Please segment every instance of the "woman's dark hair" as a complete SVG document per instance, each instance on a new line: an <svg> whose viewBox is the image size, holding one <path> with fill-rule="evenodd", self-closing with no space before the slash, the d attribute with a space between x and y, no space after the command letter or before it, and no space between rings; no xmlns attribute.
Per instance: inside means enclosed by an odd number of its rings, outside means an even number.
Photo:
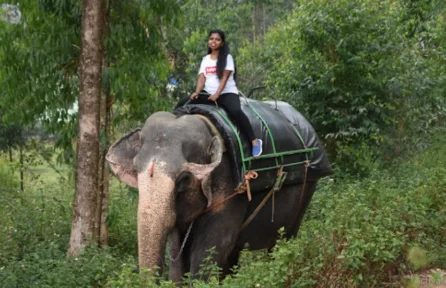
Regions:
<svg viewBox="0 0 446 288"><path fill-rule="evenodd" d="M223 73L225 69L227 62L227 57L229 53L230 50L228 44L225 40L225 34L222 30L216 29L215 30L211 30L208 35L208 39L211 35L211 34L218 33L221 38L223 42L223 46L219 49L219 53L217 63L217 75L220 80L223 76ZM234 74L233 76L235 80L236 78L236 71L235 62L234 65ZM208 54L212 53L212 48L208 48Z"/></svg>

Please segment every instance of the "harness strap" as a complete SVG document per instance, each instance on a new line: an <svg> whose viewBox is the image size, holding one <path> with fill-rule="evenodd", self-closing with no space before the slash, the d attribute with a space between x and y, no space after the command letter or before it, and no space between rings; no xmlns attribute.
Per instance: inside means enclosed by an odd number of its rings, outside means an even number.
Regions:
<svg viewBox="0 0 446 288"><path fill-rule="evenodd" d="M231 199L238 194L242 194L246 191L240 190L238 190L221 201L214 204L213 204L206 209L200 213L200 215L213 210L215 208L223 204L229 200Z"/></svg>
<svg viewBox="0 0 446 288"><path fill-rule="evenodd" d="M273 196L273 200L272 221L274 221L274 206L275 206L274 202L274 198L275 192L280 190L281 186L281 184L279 188L278 184L281 180L283 173L283 166L281 166L278 171L277 174L278 177L276 183L273 187L268 193L262 201L257 207L254 211L242 225L240 231L244 229L255 217L263 207L269 199L272 195Z"/></svg>
<svg viewBox="0 0 446 288"><path fill-rule="evenodd" d="M242 225L240 229L240 231L241 231L249 225L249 224L255 217L260 211L269 199L270 197L274 195L274 193L278 191L275 186L268 192L268 193L264 198L257 208L254 211ZM299 214L302 207L302 202L305 191L306 185L307 176L307 172L309 164L309 163L308 159L305 163L305 175L300 199L297 213ZM278 173L282 173L282 169L280 169ZM273 214L274 212L274 204L273 206ZM282 177L282 175L277 176Z"/></svg>
<svg viewBox="0 0 446 288"><path fill-rule="evenodd" d="M275 185L268 193L254 211L242 225L240 231L247 227L249 224L257 215L267 202L271 196L275 195L275 192L279 191ZM239 194L243 194L247 190L243 189L238 189L238 190L221 201L214 204L209 207L203 211L198 213L197 217L203 214L211 211L215 208L225 203L234 197ZM306 186L307 174L309 163L308 159L305 163L305 175L300 198L297 212L299 213L303 203L302 202L305 192ZM249 188L249 180L254 178L245 177L247 183ZM278 176L282 178L282 168L278 172ZM273 216L274 214L274 203L273 205ZM249 194L248 197L249 200Z"/></svg>
<svg viewBox="0 0 446 288"><path fill-rule="evenodd" d="M237 191L225 198L221 201L214 204L213 204L203 211L202 213L206 213L223 204L238 194L242 194L245 192L247 192L248 201L251 201L252 197L251 194L249 181L252 179L256 179L258 176L257 172L249 171L245 176L245 184L238 189Z"/></svg>
<svg viewBox="0 0 446 288"><path fill-rule="evenodd" d="M271 189L259 205L255 210L242 225L240 229L241 232L255 217L263 207L275 191L274 189Z"/></svg>

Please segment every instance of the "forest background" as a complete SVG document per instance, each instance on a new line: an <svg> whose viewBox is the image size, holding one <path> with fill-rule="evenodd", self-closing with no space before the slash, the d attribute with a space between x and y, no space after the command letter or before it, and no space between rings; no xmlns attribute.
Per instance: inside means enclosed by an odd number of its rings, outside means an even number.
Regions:
<svg viewBox="0 0 446 288"><path fill-rule="evenodd" d="M100 148L96 222L93 243L75 257L66 257L69 243L75 186L76 149L81 41L82 0L23 0L0 8L0 165L0 287L148 287L156 285L156 279L132 272L136 266L136 220L137 192L121 184L109 174L103 156L110 143L127 131L141 125L149 114L161 110L170 111L178 99L193 91L201 57L205 55L208 31L215 28L224 29L237 64L239 89L246 94L254 87L267 86L249 96L258 99L275 99L289 102L311 122L325 146L336 172L330 179L324 179L312 202L298 237L290 241L280 240L272 254L245 252L235 277L223 280L222 285L232 287L347 287L421 286L423 282L446 283L441 271L429 269L446 268L446 179L446 141L444 136L446 115L446 4L441 0L284 0L172 1L110 0L104 2ZM211 272L211 279L189 280L195 287L216 286L219 272L212 262L203 269ZM160 280L157 285L171 287L172 283ZM20 22L14 21L17 7L20 12ZM429 276L419 276L427 270Z"/></svg>

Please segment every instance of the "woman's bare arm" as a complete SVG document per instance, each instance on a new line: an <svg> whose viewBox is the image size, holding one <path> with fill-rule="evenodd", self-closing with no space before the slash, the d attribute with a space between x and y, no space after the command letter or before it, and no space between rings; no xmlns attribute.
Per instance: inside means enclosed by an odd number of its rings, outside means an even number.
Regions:
<svg viewBox="0 0 446 288"><path fill-rule="evenodd" d="M198 78L196 86L196 89L194 93L192 93L191 98L194 99L198 97L198 93L199 93L203 90L205 83L205 77L203 73L201 73Z"/></svg>

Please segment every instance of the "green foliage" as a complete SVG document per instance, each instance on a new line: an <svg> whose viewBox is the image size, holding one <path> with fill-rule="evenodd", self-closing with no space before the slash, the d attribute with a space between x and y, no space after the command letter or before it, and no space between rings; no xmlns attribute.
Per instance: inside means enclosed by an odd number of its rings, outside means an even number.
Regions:
<svg viewBox="0 0 446 288"><path fill-rule="evenodd" d="M22 194L19 190L17 185L11 186L5 186L0 201L2 209L0 216L2 223L2 229L0 232L0 238L3 239L0 251L0 266L5 265L15 259L21 259L27 255L46 247L50 242L61 249L65 249L68 243L70 228L71 210L69 207L70 195L72 190L67 191L49 184L46 185L36 178L32 179L33 185L25 188L26 194ZM6 175L1 175L1 183L9 183L13 180L18 178L13 172ZM63 186L62 182L57 185Z"/></svg>
<svg viewBox="0 0 446 288"><path fill-rule="evenodd" d="M444 12L445 5L444 1L438 0L401 0L402 6L404 7L402 20L404 25L407 27L407 37L415 37L428 30L429 30L429 22L436 17L439 13Z"/></svg>
<svg viewBox="0 0 446 288"><path fill-rule="evenodd" d="M421 268L423 268L427 266L429 262L429 260L427 256L427 251L418 247L413 247L408 251L407 258L408 260L413 267L413 268L417 270Z"/></svg>
<svg viewBox="0 0 446 288"><path fill-rule="evenodd" d="M384 152L392 157L413 148L413 139L427 133L444 119L446 103L444 98L445 80L444 73L440 72L444 67L444 38L438 37L444 33L444 6L433 6L434 1L422 1L430 4L426 7L415 1L410 1L430 17L423 19L423 28L415 38L408 38L405 33L408 28L404 19L415 13L408 10L406 1L346 1L319 0L315 1L301 1L290 15L267 32L265 36L265 45L253 45L249 43L240 50L240 63L244 69L257 72L255 83L264 79L268 85L270 95L289 102L304 114L324 141L332 160L343 170L349 170L354 174L364 174L359 170L352 169L356 162L363 161L352 150L364 151L366 146L375 152L377 147L383 152L375 157L383 157Z"/></svg>
<svg viewBox="0 0 446 288"><path fill-rule="evenodd" d="M117 269L120 263L119 258L115 257L106 249L98 249L91 247L82 252L79 257L66 259L65 250L53 243L50 243L43 247L32 253L27 254L19 261L11 263L3 272L0 283L4 288L22 287L104 287L108 275Z"/></svg>
<svg viewBox="0 0 446 288"><path fill-rule="evenodd" d="M67 150L72 149L72 141L76 138L77 116L78 75L80 51L81 13L82 1L74 0L52 1L54 0L34 1L23 0L18 2L23 16L22 24L16 25L0 22L0 66L5 68L0 71L0 105L5 108L4 117L22 125L32 126L40 121L47 131L56 135L56 145ZM104 90L111 95L109 101L116 104L116 116L114 120L116 124L123 120L143 121L149 113L170 108L170 101L165 95L165 81L168 71L168 65L165 54L162 27L179 24L179 5L174 1L152 1L148 2L136 1L108 1L104 11L106 21L104 29L105 53L102 80ZM73 156L72 152L64 156Z"/></svg>
<svg viewBox="0 0 446 288"><path fill-rule="evenodd" d="M8 244L7 243L10 235L13 231L9 225L10 223L10 217L11 211L5 211L7 206L10 201L14 202L11 198L11 194L17 193L18 188L19 186L18 182L18 178L14 177L14 171L10 166L0 162L0 181L2 184L0 187L0 195L2 195L0 201L0 206L3 207L2 212L0 212L0 222L2 223L0 233L0 241L1 245L0 256L0 266L2 266L4 262L3 257L7 258L3 253L9 250Z"/></svg>
<svg viewBox="0 0 446 288"><path fill-rule="evenodd" d="M379 134L380 127L391 122L391 117L398 104L398 98L402 96L398 88L401 84L396 78L402 63L399 57L402 53L402 37L398 32L398 6L385 1L321 1L304 1L288 19L286 24L278 29L268 39L269 46L275 46L276 52L282 52L281 60L288 59L292 61L281 61L270 75L269 84L279 93L285 95L293 93L292 97L286 99L303 110L318 131L330 139L345 139L371 137Z"/></svg>
<svg viewBox="0 0 446 288"><path fill-rule="evenodd" d="M359 143L348 143L345 145L337 142L337 147L338 153L336 158L335 171L336 174L341 175L345 174L359 176L360 178L368 176L374 171L383 167L389 160L382 156L383 152L381 147L377 147L363 142Z"/></svg>
<svg viewBox="0 0 446 288"><path fill-rule="evenodd" d="M105 42L109 66L103 72L105 86L109 82L112 95L116 96L117 109L118 113L114 119L116 124L123 120L133 120L144 121L147 115L156 111L170 109L171 104L165 92L165 87L169 70L164 48L166 40L162 30L173 25L178 25L181 18L178 4L174 1L152 1L146 2L142 1L111 1L111 9L109 19L110 23L108 34Z"/></svg>
<svg viewBox="0 0 446 288"><path fill-rule="evenodd" d="M197 274L192 277L191 273L187 273L183 284L189 287L211 287L220 284L220 278L221 268L217 266L217 263L213 259L214 255L216 254L215 247L208 250L208 256L204 258L202 264L200 264L200 270Z"/></svg>
<svg viewBox="0 0 446 288"><path fill-rule="evenodd" d="M111 181L110 192L110 202L106 221L109 231L109 244L126 254L133 255L137 255L137 209L138 205L137 190L136 195L127 189L129 189L124 183L117 183L118 179L114 179Z"/></svg>
<svg viewBox="0 0 446 288"><path fill-rule="evenodd" d="M0 151L8 151L11 149L16 148L19 146L23 146L25 141L24 137L23 136L23 130L21 126L12 124L7 125L3 123L1 117L1 113L0 116Z"/></svg>
<svg viewBox="0 0 446 288"><path fill-rule="evenodd" d="M280 239L271 253L243 251L239 267L236 267L236 274L222 281L222 287L381 287L385 282L397 286L400 281L405 281L403 275L415 272L420 268L446 267L444 244L446 240L446 192L446 165L445 140L441 133L429 140L427 149L413 151L412 155L389 164L388 170L373 169L360 181L350 176L339 175L334 179L323 179L310 205L297 238L290 240ZM137 266L136 235L136 201L129 201L126 189L113 181L110 213L108 221L110 230L110 249L88 249L79 258L64 258L69 236L71 193L61 192L57 186L36 182L36 189L20 193L7 165L0 164L0 181L4 183L0 197L0 219L3 227L0 231L0 269L0 287L151 287L174 287L173 283L151 275L150 271L135 272ZM194 279L186 278L185 284L197 287L217 287L220 280L219 270L209 257L203 264L201 273Z"/></svg>
<svg viewBox="0 0 446 288"><path fill-rule="evenodd" d="M5 68L0 73L0 84L2 88L0 103L5 109L5 118L13 120L17 123L32 127L38 122L42 122L47 131L56 132L58 145L65 148L70 147L75 134L76 123L74 114L70 112L78 92L77 72L80 42L80 25L81 5L80 1L25 1L19 1L23 21L21 25L9 25L0 31L1 44L0 49L0 65Z"/></svg>
<svg viewBox="0 0 446 288"><path fill-rule="evenodd" d="M127 217L125 221L116 221L110 225L110 233L113 241L115 235L122 238L120 245L115 245L115 250L109 249L99 249L92 247L86 250L77 258L65 258L70 235L72 193L75 189L65 178L58 178L57 182L50 181L55 175L36 176L30 179L31 183L23 193L19 191L14 163L0 161L0 180L2 184L0 196L0 222L2 223L0 231L0 287L104 287L107 278L120 267L122 257L130 253L136 254L136 219L122 212L129 210L136 211L136 206L120 204L122 216ZM27 153L26 157L30 159L26 170L49 170L48 162L41 162L35 158L40 156ZM134 234L131 243L121 236L125 233ZM116 204L127 203L115 195ZM131 232L126 227L127 222L132 222ZM123 249L118 253L113 253L118 249ZM42 154L48 153L41 150Z"/></svg>
<svg viewBox="0 0 446 288"><path fill-rule="evenodd" d="M116 288L128 288L126 287L145 288L160 287L169 288L173 288L178 287L171 281L166 281L160 277L154 276L151 270L143 269L136 273L136 266L127 264L123 264L120 271L111 277L109 279L105 287Z"/></svg>

